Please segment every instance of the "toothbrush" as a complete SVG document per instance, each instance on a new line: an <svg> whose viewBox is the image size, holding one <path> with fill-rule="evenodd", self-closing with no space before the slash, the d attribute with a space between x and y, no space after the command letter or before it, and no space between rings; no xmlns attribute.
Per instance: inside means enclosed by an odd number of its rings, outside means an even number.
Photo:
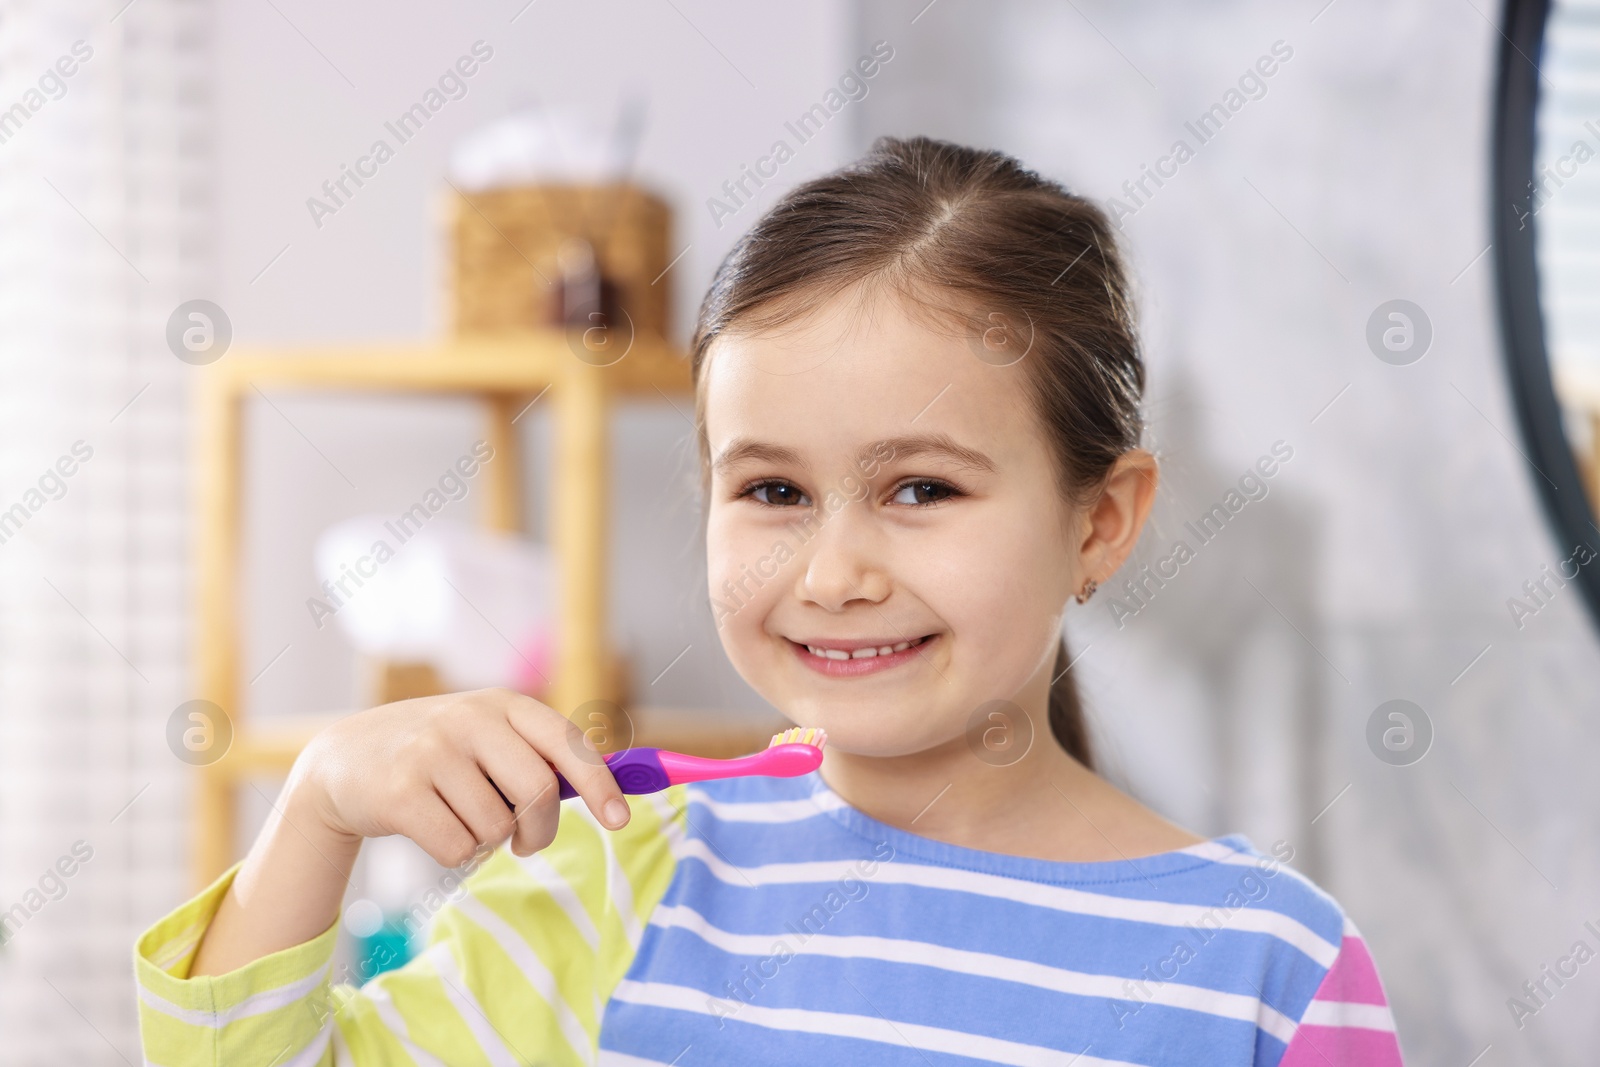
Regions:
<svg viewBox="0 0 1600 1067"><path fill-rule="evenodd" d="M749 776L793 777L814 771L820 766L826 735L823 729L795 727L775 735L765 750L751 755L729 759L704 758L656 748L630 748L607 754L604 759L624 794L645 794L661 791L675 784ZM571 785L558 773L561 799L578 796Z"/></svg>

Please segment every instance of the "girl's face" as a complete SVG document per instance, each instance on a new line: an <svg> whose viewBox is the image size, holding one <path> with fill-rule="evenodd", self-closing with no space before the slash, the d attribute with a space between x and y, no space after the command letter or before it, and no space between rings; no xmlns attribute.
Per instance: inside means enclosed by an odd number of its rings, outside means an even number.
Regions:
<svg viewBox="0 0 1600 1067"><path fill-rule="evenodd" d="M1025 391L1026 358L1007 367L982 359L966 337L929 328L891 297L869 299L849 290L782 328L756 334L726 333L714 343L705 372L704 416L712 467L708 528L709 591L723 644L736 669L765 698L795 723L826 728L830 746L858 755L891 756L920 752L961 738L985 703L1046 693L1065 603L1080 587L1076 514L1060 493L1054 462Z"/></svg>

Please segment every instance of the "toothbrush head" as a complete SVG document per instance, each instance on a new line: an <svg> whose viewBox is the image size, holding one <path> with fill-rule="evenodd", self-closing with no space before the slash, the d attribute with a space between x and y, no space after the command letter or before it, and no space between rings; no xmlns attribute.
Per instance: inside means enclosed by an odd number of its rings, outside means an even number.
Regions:
<svg viewBox="0 0 1600 1067"><path fill-rule="evenodd" d="M786 777L798 776L816 770L822 762L826 736L823 729L796 727L781 732L773 737L766 750L747 758L760 769L754 773Z"/></svg>
<svg viewBox="0 0 1600 1067"><path fill-rule="evenodd" d="M819 728L794 728L781 732L773 737L767 748L752 754L731 759L711 759L662 750L650 750L665 771L667 785L750 776L795 777L817 770L823 761L824 731ZM618 778L625 792L633 791Z"/></svg>
<svg viewBox="0 0 1600 1067"><path fill-rule="evenodd" d="M820 750L824 748L826 743L826 732L820 728L793 727L775 735L769 743L768 749L781 745L790 744L803 744L810 745Z"/></svg>

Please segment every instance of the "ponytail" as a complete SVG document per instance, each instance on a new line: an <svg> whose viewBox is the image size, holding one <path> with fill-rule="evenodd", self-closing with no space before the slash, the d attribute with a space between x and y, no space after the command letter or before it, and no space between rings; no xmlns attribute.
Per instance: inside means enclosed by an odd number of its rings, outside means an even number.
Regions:
<svg viewBox="0 0 1600 1067"><path fill-rule="evenodd" d="M1056 742L1071 756L1090 770L1095 770L1091 743L1081 699L1071 670L1067 647L1064 638L1059 641L1052 676L1048 704L1048 723Z"/></svg>

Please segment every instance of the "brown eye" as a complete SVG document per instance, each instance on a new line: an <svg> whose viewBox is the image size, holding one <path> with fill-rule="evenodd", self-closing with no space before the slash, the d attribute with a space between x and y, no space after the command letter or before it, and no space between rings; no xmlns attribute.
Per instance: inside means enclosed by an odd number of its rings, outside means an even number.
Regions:
<svg viewBox="0 0 1600 1067"><path fill-rule="evenodd" d="M895 504L922 505L936 503L953 495L956 491L946 483L930 479L924 479L904 483L897 489L892 499Z"/></svg>
<svg viewBox="0 0 1600 1067"><path fill-rule="evenodd" d="M787 482L765 482L752 487L747 493L760 503L776 507L809 506L810 502L799 488Z"/></svg>

